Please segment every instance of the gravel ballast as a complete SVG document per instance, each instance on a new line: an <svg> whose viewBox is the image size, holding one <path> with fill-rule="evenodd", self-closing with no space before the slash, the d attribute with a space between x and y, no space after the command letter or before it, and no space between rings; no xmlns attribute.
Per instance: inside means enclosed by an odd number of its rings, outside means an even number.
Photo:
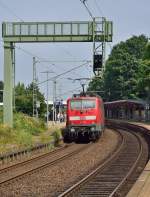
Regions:
<svg viewBox="0 0 150 197"><path fill-rule="evenodd" d="M110 129L106 129L104 134L99 141L80 153L71 157L71 158L62 161L55 166L48 167L34 174L29 175L24 177L24 179L17 180L13 184L9 185L7 183L7 190L5 186L0 188L0 196L21 196L25 197L29 196L44 197L56 196L75 183L80 180L94 169L100 163L111 154L112 151L116 148L119 138L117 134Z"/></svg>

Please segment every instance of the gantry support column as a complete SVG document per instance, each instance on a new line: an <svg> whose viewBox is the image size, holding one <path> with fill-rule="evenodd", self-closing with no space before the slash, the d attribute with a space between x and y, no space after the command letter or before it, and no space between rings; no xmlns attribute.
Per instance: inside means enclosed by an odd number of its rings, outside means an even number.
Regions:
<svg viewBox="0 0 150 197"><path fill-rule="evenodd" d="M13 126L13 64L12 66L13 60L13 43L11 42L4 42L4 95L3 93L4 113L3 120L4 124L6 124L11 127Z"/></svg>

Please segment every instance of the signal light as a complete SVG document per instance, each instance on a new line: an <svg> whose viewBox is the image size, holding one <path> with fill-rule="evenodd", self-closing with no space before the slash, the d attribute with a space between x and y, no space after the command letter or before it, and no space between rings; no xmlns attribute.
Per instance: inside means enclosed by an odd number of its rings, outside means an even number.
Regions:
<svg viewBox="0 0 150 197"><path fill-rule="evenodd" d="M93 66L93 71L96 71L100 69L101 67L102 69L103 62L103 58L102 54L98 54L100 55L94 55L94 59L93 63L94 61Z"/></svg>

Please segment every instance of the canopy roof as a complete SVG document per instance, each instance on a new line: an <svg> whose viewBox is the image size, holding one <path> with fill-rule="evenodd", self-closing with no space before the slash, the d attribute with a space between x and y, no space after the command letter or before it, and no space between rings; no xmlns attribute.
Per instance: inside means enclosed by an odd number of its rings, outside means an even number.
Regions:
<svg viewBox="0 0 150 197"><path fill-rule="evenodd" d="M110 109L117 108L122 108L120 107L126 108L131 108L129 109L134 108L136 109L137 107L139 110L139 108L143 109L145 105L145 101L139 100L134 100L128 99L130 100L119 100L110 102L106 102L104 103L105 107L106 108Z"/></svg>

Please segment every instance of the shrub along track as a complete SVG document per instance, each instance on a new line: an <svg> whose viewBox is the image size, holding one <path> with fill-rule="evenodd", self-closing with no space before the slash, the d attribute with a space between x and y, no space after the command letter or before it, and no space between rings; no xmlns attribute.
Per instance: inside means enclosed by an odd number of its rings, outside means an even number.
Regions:
<svg viewBox="0 0 150 197"><path fill-rule="evenodd" d="M123 130L120 130L121 135L123 136L123 140L121 145L117 151L107 160L95 170L83 179L71 187L63 193L59 195L59 197L68 196L76 196L74 197L81 196L100 196L104 197L110 196L108 197L115 196L120 196L122 197L126 195L129 189L139 175L142 169L145 165L147 161L148 157L148 146L144 139L138 134L132 132L128 132Z"/></svg>
<svg viewBox="0 0 150 197"><path fill-rule="evenodd" d="M63 192L67 188L69 183L71 185L79 180L96 167L98 163L103 162L106 157L109 157L116 148L120 141L120 136L114 132L108 129L105 133L103 137L97 143L83 144L76 144L72 145L68 148L63 151L53 154L54 155L49 157L52 159L41 158L40 160L34 160L34 162L30 162L19 166L18 167L14 166L14 169L8 169L4 174L4 170L0 175L1 177L0 192L0 196L58 196L58 194Z"/></svg>

